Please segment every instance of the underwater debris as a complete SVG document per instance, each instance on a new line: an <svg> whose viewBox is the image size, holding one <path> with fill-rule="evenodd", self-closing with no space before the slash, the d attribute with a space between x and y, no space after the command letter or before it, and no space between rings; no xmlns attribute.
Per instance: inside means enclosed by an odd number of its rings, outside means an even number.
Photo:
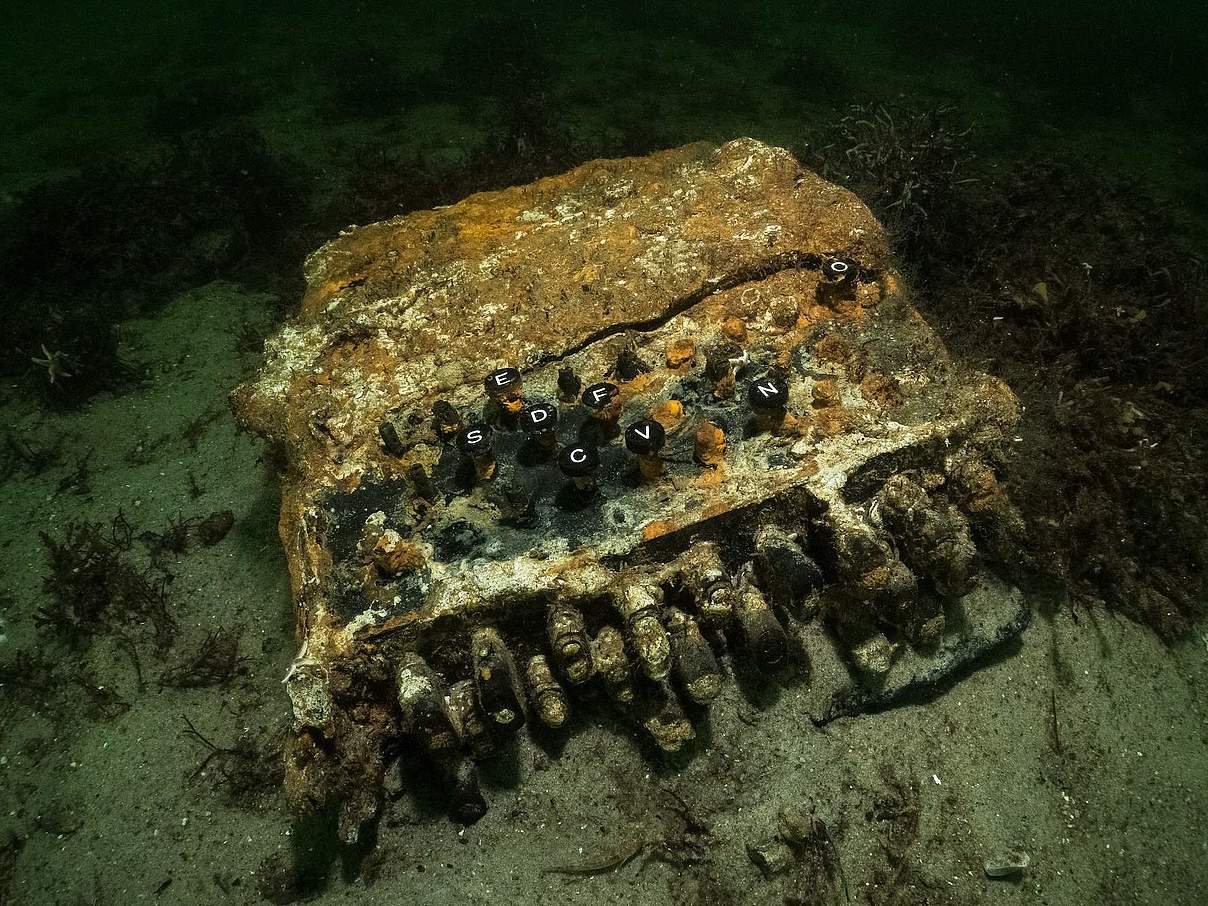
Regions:
<svg viewBox="0 0 1208 906"><path fill-rule="evenodd" d="M147 531L138 536L146 546L153 563L160 567L165 558L183 556L197 543L207 547L219 543L228 533L234 524L235 518L231 510L223 510L212 513L204 518L196 516L184 518L170 516L168 527L161 532Z"/></svg>
<svg viewBox="0 0 1208 906"><path fill-rule="evenodd" d="M202 545L207 547L215 545L224 539L234 525L235 521L234 513L230 510L214 511L198 523L195 533L196 538Z"/></svg>
<svg viewBox="0 0 1208 906"><path fill-rule="evenodd" d="M681 871L712 863L710 850L716 845L708 815L701 815L696 807L672 787L660 783L651 790L655 795L653 810L647 801L641 807L630 809L630 819L646 821L652 816L657 824L649 835L642 853L642 866L652 861L661 862Z"/></svg>
<svg viewBox="0 0 1208 906"><path fill-rule="evenodd" d="M748 857L767 879L794 869L798 870L816 892L827 888L837 890L840 885L846 901L850 902L850 893L841 860L829 827L817 813L816 802L806 804L789 804L781 807L777 814L777 831L773 836L759 843L746 845Z"/></svg>
<svg viewBox="0 0 1208 906"><path fill-rule="evenodd" d="M37 611L35 621L39 628L51 631L73 645L86 645L93 635L120 627L136 629L149 626L156 646L162 650L171 646L176 634L176 623L167 608L167 586L170 579L137 569L123 555L129 547L129 526L120 510L108 528L97 522L68 522L61 539L56 539L44 532L39 533L46 552L50 570L43 580L43 586L52 601Z"/></svg>
<svg viewBox="0 0 1208 906"><path fill-rule="evenodd" d="M301 317L266 344L266 368L232 396L239 421L264 435L286 464L281 530L291 567L302 647L285 680L296 723L285 770L289 801L303 815L336 801L340 837L350 843L376 814L387 758L402 737L429 754L433 775L472 788L473 762L505 749L519 726L564 726L566 708L603 693L660 751L677 752L693 744L699 705L715 697L722 675L712 650L728 650L769 679L804 676L809 659L799 643L803 622L817 623L844 647L880 632L901 650L959 643L961 627L945 625L944 606L1017 557L1016 515L991 467L1018 419L1015 398L1002 383L954 363L911 307L878 223L849 193L802 169L784 150L741 139L721 147L695 145L642 158L589 163L564 175L344 233L311 256ZM393 300L413 282L443 281L450 268L466 276L401 319ZM554 412L552 439L536 437L537 412ZM681 356L685 335L719 354ZM459 237L491 236L467 247ZM892 401L883 391L900 374Z"/></svg>
<svg viewBox="0 0 1208 906"><path fill-rule="evenodd" d="M823 726L838 718L879 711L935 697L975 666L994 655L1020 636L1031 623L1033 612L1017 589L978 587L962 600L962 607L970 624L958 635L945 639L936 650L931 650L923 657L909 650L878 673L876 685L870 686L855 683L832 691L829 701L821 713L809 715L816 726Z"/></svg>
<svg viewBox="0 0 1208 906"><path fill-rule="evenodd" d="M1014 849L1001 853L997 853L985 859L983 863L983 870L987 878L1011 880L1020 878L1031 863L1031 857L1027 851L1020 849Z"/></svg>

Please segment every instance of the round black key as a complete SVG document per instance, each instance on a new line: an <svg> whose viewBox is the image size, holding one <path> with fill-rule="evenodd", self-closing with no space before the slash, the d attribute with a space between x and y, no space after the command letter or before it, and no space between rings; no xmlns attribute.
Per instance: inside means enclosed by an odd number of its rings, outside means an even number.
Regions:
<svg viewBox="0 0 1208 906"><path fill-rule="evenodd" d="M563 448L559 454L558 459L559 466L564 475L571 478L580 478L590 476L599 469L601 462L597 450L593 447L580 444L575 444Z"/></svg>
<svg viewBox="0 0 1208 906"><path fill-rule="evenodd" d="M854 262L843 258L835 258L825 262L823 266L823 272L825 277L834 282L843 282L855 275L856 267Z"/></svg>
<svg viewBox="0 0 1208 906"><path fill-rule="evenodd" d="M764 411L774 411L784 409L787 405L789 393L788 385L783 379L773 376L768 376L750 384L748 388L748 399L754 409Z"/></svg>
<svg viewBox="0 0 1208 906"><path fill-rule="evenodd" d="M606 407L619 393L619 389L616 385L606 382L599 382L586 387L581 397L581 402L589 408L598 410Z"/></svg>
<svg viewBox="0 0 1208 906"><path fill-rule="evenodd" d="M521 429L527 434L534 434L543 433L555 430L558 423L558 410L556 406L546 403L539 403L524 407L518 415L518 422Z"/></svg>
<svg viewBox="0 0 1208 906"><path fill-rule="evenodd" d="M484 380L484 387L488 395L497 396L514 388L521 383L521 375L518 369L511 367L506 367L492 370Z"/></svg>
<svg viewBox="0 0 1208 906"><path fill-rule="evenodd" d="M625 444L629 451L640 456L657 454L665 444L666 433L661 423L655 420L641 420L630 425L624 430Z"/></svg>
<svg viewBox="0 0 1208 906"><path fill-rule="evenodd" d="M492 448L491 428L485 424L472 424L462 429L456 436L456 445L461 452L468 456L478 456L490 452Z"/></svg>

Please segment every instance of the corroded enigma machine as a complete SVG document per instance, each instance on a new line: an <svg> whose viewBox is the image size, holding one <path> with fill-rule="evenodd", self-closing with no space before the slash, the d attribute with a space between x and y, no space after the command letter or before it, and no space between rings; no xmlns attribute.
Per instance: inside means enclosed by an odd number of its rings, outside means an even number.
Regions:
<svg viewBox="0 0 1208 906"><path fill-rule="evenodd" d="M802 169L787 152L748 139L720 146L695 145L639 159L591 162L565 175L347 232L310 257L301 315L267 344L263 372L233 395L237 414L278 448L285 464L281 532L291 572L301 649L285 681L298 730L287 757L287 793L303 812L337 801L345 840L375 814L385 767L403 745L422 747L453 786L463 819L482 810L473 766L522 726L563 728L576 700L611 699L663 750L678 750L693 738L692 717L720 693L727 650L769 674L806 667L798 629L814 620L848 653L874 638L924 649L945 633L945 602L965 595L1019 527L989 465L1018 420L1016 401L1004 384L956 365L904 296L878 223L851 194Z"/></svg>

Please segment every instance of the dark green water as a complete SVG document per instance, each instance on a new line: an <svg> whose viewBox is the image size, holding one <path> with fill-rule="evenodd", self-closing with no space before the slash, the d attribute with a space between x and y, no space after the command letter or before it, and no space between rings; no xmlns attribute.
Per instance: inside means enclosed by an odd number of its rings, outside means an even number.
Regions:
<svg viewBox="0 0 1208 906"><path fill-rule="evenodd" d="M775 3L618 0L610 3L52 2L8 5L0 29L0 431L0 903L517 902L840 903L839 885L765 883L745 857L747 792L767 769L769 810L804 783L823 806L860 903L1199 903L1208 880L1203 626L1208 366L1208 6L1202 3ZM483 823L461 833L445 819L438 792L395 792L375 842L343 849L323 821L294 822L277 792L276 748L287 709L278 681L295 654L286 572L275 533L277 483L260 445L235 429L224 397L257 367L261 341L295 310L304 255L343 229L563 171L586 160L742 136L790 148L804 164L855 190L885 222L923 311L958 357L1006 378L1026 406L1018 458L1008 475L1041 557L1051 562L1040 625L1014 655L969 679L970 714L955 691L929 710L816 743L782 713L739 703L714 731L727 760L724 738L757 727L747 768L699 758L688 782L594 727L560 759L541 750L491 779L499 800ZM127 546L88 582L122 581L163 595L178 631L165 646L153 618L120 627L55 623L55 549L77 525L100 525L110 554L118 512L131 528ZM663 783L737 791L699 827L655 795L646 824L630 805L650 771ZM229 675L182 687L162 681L213 633L238 629ZM1025 841L1036 866L1022 881L987 885L980 868L986 848ZM861 836L895 796L927 816L918 838ZM235 528L214 546L171 542L170 525L231 510ZM632 827L645 858L571 882L538 870L636 850ZM1049 740L1050 678L1069 700L1066 737ZM922 778L924 806L912 805L885 766ZM780 776L767 766L800 761L850 771ZM936 752L936 726L965 743ZM941 785L942 763L964 783Z"/></svg>

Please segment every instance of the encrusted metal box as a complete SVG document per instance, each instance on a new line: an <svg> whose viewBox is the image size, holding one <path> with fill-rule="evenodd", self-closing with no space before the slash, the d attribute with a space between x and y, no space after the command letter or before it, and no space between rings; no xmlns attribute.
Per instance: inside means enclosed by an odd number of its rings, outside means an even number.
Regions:
<svg viewBox="0 0 1208 906"><path fill-rule="evenodd" d="M741 139L722 146L693 145L644 158L589 163L564 175L346 232L310 257L301 315L268 343L264 371L234 394L239 417L277 447L285 463L281 529L292 577L301 649L286 681L298 729L286 770L290 798L303 811L338 799L345 839L374 814L384 767L399 745L421 745L460 791L464 818L477 810L472 765L524 723L561 728L576 699L614 700L665 749L677 750L693 737L691 716L722 689L724 652L732 648L769 673L806 667L798 629L813 622L857 655L869 638L924 648L944 633L944 602L964 595L1020 528L987 463L1015 430L1017 401L1003 383L957 365L907 300L879 224L854 196L805 170L784 150Z"/></svg>

